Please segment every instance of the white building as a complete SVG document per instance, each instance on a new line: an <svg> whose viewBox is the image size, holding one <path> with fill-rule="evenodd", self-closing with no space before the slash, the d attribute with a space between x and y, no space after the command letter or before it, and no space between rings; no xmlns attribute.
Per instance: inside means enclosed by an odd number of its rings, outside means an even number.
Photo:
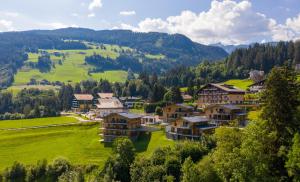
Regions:
<svg viewBox="0 0 300 182"><path fill-rule="evenodd" d="M127 108L126 110L123 105L118 98L115 97L114 98L112 93L98 93L98 95L100 98L98 100L98 104L97 102L96 107L95 114L96 112L96 117L101 118L112 113L114 113L127 112Z"/></svg>
<svg viewBox="0 0 300 182"><path fill-rule="evenodd" d="M143 117L142 116L141 122L142 124L151 125L158 124L162 123L162 120L158 117L160 116L154 115L148 115Z"/></svg>

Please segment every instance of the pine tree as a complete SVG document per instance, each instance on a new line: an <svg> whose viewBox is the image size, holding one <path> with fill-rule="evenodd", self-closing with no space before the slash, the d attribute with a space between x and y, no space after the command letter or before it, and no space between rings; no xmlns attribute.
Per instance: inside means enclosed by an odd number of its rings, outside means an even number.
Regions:
<svg viewBox="0 0 300 182"><path fill-rule="evenodd" d="M273 176L279 176L284 179L288 178L287 171L285 166L287 150L291 145L294 134L300 130L300 123L296 116L297 116L297 108L299 105L299 95L300 89L298 85L297 85L295 73L286 66L279 68L274 68L271 72L266 82L265 87L265 91L262 98L263 104L263 108L262 119L266 120L269 132L275 134L274 139L270 145L272 159L271 166L268 167L273 174Z"/></svg>
<svg viewBox="0 0 300 182"><path fill-rule="evenodd" d="M79 83L78 82L75 86L74 91L75 94L80 94L81 92L81 87Z"/></svg>

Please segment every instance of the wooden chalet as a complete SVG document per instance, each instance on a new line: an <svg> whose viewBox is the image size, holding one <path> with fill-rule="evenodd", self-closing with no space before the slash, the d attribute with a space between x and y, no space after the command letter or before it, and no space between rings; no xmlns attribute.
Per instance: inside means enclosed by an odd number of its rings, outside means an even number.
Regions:
<svg viewBox="0 0 300 182"><path fill-rule="evenodd" d="M214 104L242 104L244 100L245 91L237 88L231 85L225 84L216 84L210 83L201 88L198 92L198 107L200 108L204 108L209 105Z"/></svg>

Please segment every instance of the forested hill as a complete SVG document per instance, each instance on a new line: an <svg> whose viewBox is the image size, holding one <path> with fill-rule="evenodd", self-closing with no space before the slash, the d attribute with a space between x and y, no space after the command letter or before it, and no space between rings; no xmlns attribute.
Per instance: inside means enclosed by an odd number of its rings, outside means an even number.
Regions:
<svg viewBox="0 0 300 182"><path fill-rule="evenodd" d="M93 71L97 70L101 71L105 68L121 69L126 71L130 68L137 73L146 70L153 72L160 73L164 70L168 70L174 66L184 64L190 66L194 66L205 60L213 61L225 58L228 54L223 49L218 47L202 45L194 42L182 35L176 34L172 35L163 33L138 33L126 30L109 30L97 31L89 29L77 28L65 28L67 29L49 30L38 30L19 32L10 32L0 33L0 88L11 85L14 79L14 74L23 66L28 57L27 53L37 53L41 50L53 49L60 50L78 50L91 49L86 43L91 42L101 45L105 44L129 47L132 51L121 50L120 55L117 61L106 60L105 65L93 64ZM160 56L160 58L152 57L147 57L147 55L153 56ZM159 62L154 60L159 59Z"/></svg>
<svg viewBox="0 0 300 182"><path fill-rule="evenodd" d="M68 28L64 29L60 29L51 31L32 31L31 33L42 35L51 35L56 36L63 39L68 39L83 40L107 44L113 44L123 46L125 46L136 49L140 51L145 52L152 54L162 54L170 58L179 59L185 59L187 64L191 63L191 65L205 59L208 60L216 60L224 58L228 55L223 49L215 46L208 46L193 42L190 39L183 35L177 34L169 35L171 34L153 32L147 33L133 32L129 30L107 30L95 31L90 29L76 28Z"/></svg>
<svg viewBox="0 0 300 182"><path fill-rule="evenodd" d="M225 81L229 79L244 79L249 77L249 72L252 70L263 70L266 74L270 72L271 69L275 67L282 66L285 64L289 65L294 70L295 65L300 63L300 41L295 42L281 42L275 43L257 44L253 44L246 48L241 48L237 49L230 54L227 58L221 61L215 62L203 62L196 66L183 68L184 67L180 67L173 69L162 75L161 79L163 84L166 86L171 86L175 85L184 87L185 85L190 87L204 84L210 82L221 82Z"/></svg>

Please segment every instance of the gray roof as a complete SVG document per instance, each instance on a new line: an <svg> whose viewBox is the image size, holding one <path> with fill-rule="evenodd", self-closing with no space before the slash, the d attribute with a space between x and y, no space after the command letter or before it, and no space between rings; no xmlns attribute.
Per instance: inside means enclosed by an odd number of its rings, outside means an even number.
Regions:
<svg viewBox="0 0 300 182"><path fill-rule="evenodd" d="M189 122L195 123L204 122L208 122L208 118L205 116L193 116L191 117L182 117L183 119Z"/></svg>
<svg viewBox="0 0 300 182"><path fill-rule="evenodd" d="M218 88L222 90L230 93L245 94L245 91L236 87L235 86L222 83L210 83L208 84L207 84L200 89L199 91L205 88L210 85L211 86Z"/></svg>
<svg viewBox="0 0 300 182"><path fill-rule="evenodd" d="M241 108L239 106L230 104L225 104L227 105L221 105L222 107L227 108L231 110L240 110Z"/></svg>
<svg viewBox="0 0 300 182"><path fill-rule="evenodd" d="M222 84L218 83L220 84L215 84L211 83L210 85L212 85L226 91L231 92L240 92L245 93L245 91L238 88L232 85L225 84L221 83Z"/></svg>
<svg viewBox="0 0 300 182"><path fill-rule="evenodd" d="M189 109L194 109L194 107L184 104L175 104L178 106L183 107Z"/></svg>
<svg viewBox="0 0 300 182"><path fill-rule="evenodd" d="M142 116L137 114L129 113L116 113L119 114L119 115L124 117L127 118L132 119L141 118Z"/></svg>

